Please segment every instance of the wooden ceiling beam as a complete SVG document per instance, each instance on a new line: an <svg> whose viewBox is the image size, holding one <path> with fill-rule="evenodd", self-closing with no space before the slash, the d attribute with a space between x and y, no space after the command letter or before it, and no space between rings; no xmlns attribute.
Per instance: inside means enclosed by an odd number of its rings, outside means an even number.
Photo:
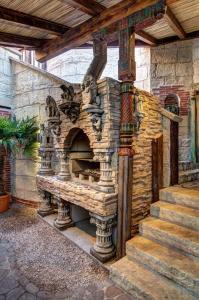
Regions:
<svg viewBox="0 0 199 300"><path fill-rule="evenodd" d="M72 7L80 10L85 13L89 15L94 16L101 13L104 9L107 9L104 6L97 2L93 0L61 0L61 2L66 4Z"/></svg>
<svg viewBox="0 0 199 300"><path fill-rule="evenodd" d="M42 44L46 42L48 40L34 38L32 37L28 37L14 34L2 32L0 32L0 43L5 45L6 44L13 45L11 44L21 47L30 47L34 49L36 49L42 46Z"/></svg>
<svg viewBox="0 0 199 300"><path fill-rule="evenodd" d="M152 36L145 32L141 30L135 33L136 40L137 39L151 46L154 46L158 44L158 40Z"/></svg>
<svg viewBox="0 0 199 300"><path fill-rule="evenodd" d="M66 26L58 23L53 22L34 16L17 11L0 6L0 19L1 19L21 24L40 29L56 35L61 35L65 33L65 32L70 28Z"/></svg>
<svg viewBox="0 0 199 300"><path fill-rule="evenodd" d="M123 0L123 1L109 8L108 8L98 15L75 27L67 31L62 37L58 37L47 43L36 52L36 56L39 61L42 62L52 58L72 48L77 47L87 42L92 39L92 33L99 31L104 28L136 12L156 3L157 3L157 0Z"/></svg>
<svg viewBox="0 0 199 300"><path fill-rule="evenodd" d="M186 37L186 33L181 25L169 7L168 5L166 9L166 15L165 13L164 17L168 23L171 28L176 34L180 39L184 39Z"/></svg>

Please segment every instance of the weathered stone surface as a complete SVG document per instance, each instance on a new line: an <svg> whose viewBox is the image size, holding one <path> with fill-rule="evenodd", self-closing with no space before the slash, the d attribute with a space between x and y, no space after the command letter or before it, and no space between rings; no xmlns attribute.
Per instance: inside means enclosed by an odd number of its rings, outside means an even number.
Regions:
<svg viewBox="0 0 199 300"><path fill-rule="evenodd" d="M199 211L191 208L173 204L168 203L160 201L151 205L151 214L152 216L161 218L161 219L169 221L189 228L195 230L199 230Z"/></svg>
<svg viewBox="0 0 199 300"><path fill-rule="evenodd" d="M195 259L191 258L176 251L171 248L167 248L157 243L140 236L138 236L128 241L126 246L127 256L132 259L136 260L149 267L160 274L163 275L191 291L199 294L199 262Z"/></svg>
<svg viewBox="0 0 199 300"><path fill-rule="evenodd" d="M141 222L140 225L140 233L145 237L159 242L163 242L164 244L181 250L192 255L199 257L199 233L193 230L168 222L158 219L150 217Z"/></svg>
<svg viewBox="0 0 199 300"><path fill-rule="evenodd" d="M160 290L162 299L188 300L195 300L197 299L182 288L173 284L171 281L153 272L137 263L136 260L130 260L126 257L125 257L113 264L110 269L110 275L111 279L131 294L135 299L144 300L160 300ZM159 284L153 284L157 282Z"/></svg>
<svg viewBox="0 0 199 300"><path fill-rule="evenodd" d="M49 176L46 177L38 175L37 177L38 187L51 193L56 195L59 190L59 196L63 199L74 204L82 207L90 211L103 216L107 216L116 213L117 201L117 194L109 194L102 192L97 191L89 185L85 189L85 185L80 183L70 181L64 182L58 180L53 177Z"/></svg>

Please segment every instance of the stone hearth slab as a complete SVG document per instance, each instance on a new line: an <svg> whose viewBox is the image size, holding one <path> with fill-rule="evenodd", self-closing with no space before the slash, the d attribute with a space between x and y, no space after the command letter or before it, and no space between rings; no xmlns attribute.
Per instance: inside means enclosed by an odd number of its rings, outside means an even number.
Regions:
<svg viewBox="0 0 199 300"><path fill-rule="evenodd" d="M117 193L107 193L100 191L95 190L93 187L73 181L63 181L59 180L54 176L45 176L37 175L37 186L41 189L49 192L54 195L58 196L67 201L78 206L82 207L90 212L92 212L101 216L107 216L115 214L117 210Z"/></svg>

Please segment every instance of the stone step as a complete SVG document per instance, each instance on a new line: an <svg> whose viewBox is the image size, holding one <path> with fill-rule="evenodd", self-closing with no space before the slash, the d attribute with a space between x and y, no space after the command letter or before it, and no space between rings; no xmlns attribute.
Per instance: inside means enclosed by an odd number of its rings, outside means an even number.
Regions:
<svg viewBox="0 0 199 300"><path fill-rule="evenodd" d="M130 240L126 244L126 248L127 258L135 260L139 262L158 273L174 281L185 288L199 296L199 261L196 259L185 255L176 250L171 249L173 248L163 246L155 242L145 238L141 236L137 236Z"/></svg>
<svg viewBox="0 0 199 300"><path fill-rule="evenodd" d="M185 188L178 186L175 186L166 188L160 190L159 197L160 200L185 206L199 210L199 191L192 189Z"/></svg>
<svg viewBox="0 0 199 300"><path fill-rule="evenodd" d="M158 241L164 244L168 244L169 246L177 248L185 252L194 256L199 257L199 233L195 231L175 224L161 220L156 218L149 217L140 223L140 233L145 237L153 240Z"/></svg>
<svg viewBox="0 0 199 300"><path fill-rule="evenodd" d="M199 210L197 210L190 208L161 201L159 201L151 205L151 216L160 218L160 219L164 220L169 221L176 224L192 229L196 231L199 231Z"/></svg>
<svg viewBox="0 0 199 300"><path fill-rule="evenodd" d="M138 264L135 260L129 260L127 256L114 263L110 268L110 276L112 280L133 296L133 299L142 300L196 300L197 298L192 295L186 290L182 287L176 284L164 277L156 273L149 270L143 266Z"/></svg>

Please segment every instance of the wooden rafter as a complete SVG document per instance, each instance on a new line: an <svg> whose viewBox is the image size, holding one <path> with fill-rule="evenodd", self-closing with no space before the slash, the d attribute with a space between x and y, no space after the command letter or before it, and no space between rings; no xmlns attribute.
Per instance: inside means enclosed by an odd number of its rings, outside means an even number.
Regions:
<svg viewBox="0 0 199 300"><path fill-rule="evenodd" d="M40 39L35 38L31 37L22 36L14 34L2 32L0 32L0 43L6 45L14 45L22 47L30 47L35 49L41 47L44 42L46 42L46 40Z"/></svg>
<svg viewBox="0 0 199 300"><path fill-rule="evenodd" d="M136 33L135 35L136 39L143 41L145 43L151 45L149 46L153 46L157 45L158 41L157 39L145 32L141 30L137 32Z"/></svg>
<svg viewBox="0 0 199 300"><path fill-rule="evenodd" d="M60 0L64 3L71 6L71 7L76 8L89 15L94 16L101 13L105 8L104 6L97 2L93 0Z"/></svg>
<svg viewBox="0 0 199 300"><path fill-rule="evenodd" d="M58 23L53 22L34 16L17 11L0 6L0 19L1 19L21 24L33 27L58 35L64 34L64 33L70 28L66 26Z"/></svg>
<svg viewBox="0 0 199 300"><path fill-rule="evenodd" d="M76 27L69 30L61 37L56 38L52 41L46 43L40 50L36 52L37 59L42 62L54 57L59 54L63 53L65 51L83 44L92 39L92 33L100 30L136 12L156 3L158 0L144 0L140 1L132 0L123 0L123 1L105 10L97 16L90 19Z"/></svg>
<svg viewBox="0 0 199 300"><path fill-rule="evenodd" d="M186 36L186 34L182 26L177 19L169 7L167 6L165 17L165 18L167 21L169 25L176 34L180 39L184 39Z"/></svg>

